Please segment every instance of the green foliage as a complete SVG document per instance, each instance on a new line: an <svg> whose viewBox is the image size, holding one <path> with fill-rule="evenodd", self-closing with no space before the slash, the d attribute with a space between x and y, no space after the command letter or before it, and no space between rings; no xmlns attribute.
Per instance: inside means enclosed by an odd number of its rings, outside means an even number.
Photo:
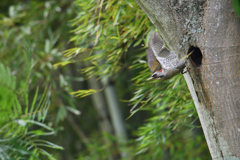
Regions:
<svg viewBox="0 0 240 160"><path fill-rule="evenodd" d="M136 133L139 137L137 140L139 143L137 150L138 150L137 154L148 153L152 155L151 159L157 159L158 157L162 157L166 155L166 151L170 151L169 156L170 154L171 159L193 159L201 152L208 152L206 143L204 141L196 143L192 133L188 131L191 127L193 129L196 127L192 124L197 117L196 111L193 106L193 102L191 98L185 82L182 75L177 75L168 81L157 83L153 81L147 84L142 84L139 88L135 95L131 100L133 104L141 104L139 110L150 110L153 112L153 116L147 120L144 126L140 127ZM195 148L199 145L203 145L206 149L200 151ZM202 135L195 135L196 137L204 139ZM182 147L182 144L188 144L188 146ZM208 158L209 154L205 157Z"/></svg>
<svg viewBox="0 0 240 160"><path fill-rule="evenodd" d="M100 139L93 139L94 143L90 143L86 145L88 145L88 149L80 154L78 160L83 160L87 159L91 160L104 159L108 159L109 156L117 157L120 151L114 147L118 144L116 143L120 143L122 142L118 142L117 138L111 135L107 134L103 134L103 137ZM104 139L108 139L108 141L106 142L104 142ZM128 155L128 159L131 159L130 155ZM127 146L125 143L125 147ZM120 148L123 149L125 148Z"/></svg>
<svg viewBox="0 0 240 160"><path fill-rule="evenodd" d="M237 15L240 17L240 0L233 0L233 7Z"/></svg>
<svg viewBox="0 0 240 160"><path fill-rule="evenodd" d="M128 50L132 45L137 46L146 39L144 38L148 32L150 28L150 24L144 12L138 9L134 1L86 1L78 0L75 2L79 5L80 10L77 17L73 20L72 25L77 27L72 31L77 34L70 40L75 42L79 47L68 50L65 55L66 57L75 56L81 53L81 60L91 62L91 66L86 67L82 71L90 77L93 75L104 76L111 76L119 71L123 66L122 57L126 56Z"/></svg>
<svg viewBox="0 0 240 160"><path fill-rule="evenodd" d="M9 68L0 63L0 107L1 105L0 114L1 119L0 124L0 135L1 139L0 144L1 150L0 155L1 159L17 159L21 158L30 159L39 159L39 155L46 155L50 159L54 159L51 154L46 151L43 147L47 147L57 149L62 149L62 147L47 141L40 139L40 136L47 136L52 135L55 133L53 129L44 123L50 103L49 98L50 93L46 87L41 98L39 98L38 93L38 88L37 88L32 100L29 100L28 86L29 78L29 74L31 70L33 62L31 58L31 54L26 54L26 70L28 71L26 75L26 79L19 80L15 75L13 75Z"/></svg>
<svg viewBox="0 0 240 160"><path fill-rule="evenodd" d="M66 107L69 112L68 108L75 107L73 103L66 106L59 101L59 95L68 95L68 93L63 93L62 90L69 92L70 86L68 86L69 80L63 75L64 69L60 70L52 65L59 61L65 61L60 52L62 50L64 50L69 38L67 23L61 23L69 18L73 11L68 9L72 7L68 0L54 1L42 1L35 0L31 1L19 1L13 4L7 0L4 7L8 9L8 13L0 11L0 53L1 65L0 90L1 116L3 117L0 122L1 132L1 155L7 159L55 159L52 157L57 157L55 149L63 149L54 143L60 144L57 138L53 138L57 133L59 127L54 126L55 130L51 129L55 122L59 122L66 118L67 114L58 114L56 119L54 114L63 112L58 112L58 106ZM69 95L67 100L72 99ZM58 86L62 87L60 92ZM77 110L73 109L71 113ZM1 69L3 65L5 69Z"/></svg>
<svg viewBox="0 0 240 160"><path fill-rule="evenodd" d="M86 97L84 96L88 96L97 92L97 91L93 89L90 89L86 90L80 90L73 92L70 93L81 98Z"/></svg>

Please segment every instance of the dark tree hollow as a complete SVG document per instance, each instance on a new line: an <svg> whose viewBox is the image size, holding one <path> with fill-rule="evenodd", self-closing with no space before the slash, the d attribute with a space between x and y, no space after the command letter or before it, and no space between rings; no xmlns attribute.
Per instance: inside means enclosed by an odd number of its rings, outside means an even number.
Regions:
<svg viewBox="0 0 240 160"><path fill-rule="evenodd" d="M201 51L198 47L191 46L188 51L189 54L192 50L193 52L190 56L191 61L195 67L200 67L202 63L202 59L203 57Z"/></svg>

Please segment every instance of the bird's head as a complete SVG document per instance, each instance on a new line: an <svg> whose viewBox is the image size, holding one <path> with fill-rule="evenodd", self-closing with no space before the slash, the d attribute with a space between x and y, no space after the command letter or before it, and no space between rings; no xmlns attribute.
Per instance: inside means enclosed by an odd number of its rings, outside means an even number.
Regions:
<svg viewBox="0 0 240 160"><path fill-rule="evenodd" d="M154 72L151 76L151 77L147 79L147 81L153 79L162 79L167 76L166 75L166 74L164 70L162 68L161 70Z"/></svg>

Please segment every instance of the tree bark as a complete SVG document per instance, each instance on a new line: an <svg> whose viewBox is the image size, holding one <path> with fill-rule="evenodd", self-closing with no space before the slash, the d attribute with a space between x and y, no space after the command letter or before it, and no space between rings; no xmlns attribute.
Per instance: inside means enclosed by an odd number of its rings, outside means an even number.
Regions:
<svg viewBox="0 0 240 160"><path fill-rule="evenodd" d="M145 12L156 27L168 45L170 49L182 57L188 53L193 47L200 48L199 52L191 57L192 61L187 64L189 72L184 75L196 107L202 126L210 151L212 159L240 159L240 121L239 117L240 111L240 84L239 86L240 77L240 21L234 12L231 0L144 0L135 0ZM200 57L202 53L202 60Z"/></svg>

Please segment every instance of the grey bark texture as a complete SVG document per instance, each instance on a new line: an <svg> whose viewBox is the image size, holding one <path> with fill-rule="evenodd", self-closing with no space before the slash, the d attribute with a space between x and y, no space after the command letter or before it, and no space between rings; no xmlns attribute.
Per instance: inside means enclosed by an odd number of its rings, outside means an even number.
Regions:
<svg viewBox="0 0 240 160"><path fill-rule="evenodd" d="M189 72L184 75L195 104L202 126L209 148L213 160L226 159L240 159L240 70L240 20L234 12L232 5L232 0L135 0L148 16L168 45L170 49L182 57L188 53L191 46L198 47L202 54L202 65L196 68L191 61L187 64Z"/></svg>

